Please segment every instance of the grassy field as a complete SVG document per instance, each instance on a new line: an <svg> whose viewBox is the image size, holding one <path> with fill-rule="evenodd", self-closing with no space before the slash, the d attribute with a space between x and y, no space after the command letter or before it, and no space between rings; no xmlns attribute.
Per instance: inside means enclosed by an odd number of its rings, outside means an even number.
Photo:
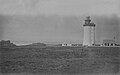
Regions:
<svg viewBox="0 0 120 75"><path fill-rule="evenodd" d="M99 75L104 73L105 75L109 74L110 75L112 72L112 75L113 75L120 72L120 67L119 69L120 61L120 49L117 47L90 47L86 48L82 47L33 47L16 47L12 48L2 48L0 49L1 55L1 59L0 65L2 74L6 74L11 75L9 74L17 75L15 74L21 75L21 74L25 75L30 73L32 75L32 73L36 75L43 74L57 74L61 75L66 74L64 75L75 74L80 74L84 75L91 74L99 74Z"/></svg>

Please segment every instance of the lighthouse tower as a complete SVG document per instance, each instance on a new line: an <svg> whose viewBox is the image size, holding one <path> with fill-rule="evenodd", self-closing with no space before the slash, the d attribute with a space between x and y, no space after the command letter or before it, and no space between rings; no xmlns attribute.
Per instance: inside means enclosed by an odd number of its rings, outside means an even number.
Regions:
<svg viewBox="0 0 120 75"><path fill-rule="evenodd" d="M95 24L90 22L92 21L91 20L89 15L87 18L86 16L85 24L83 25L84 29L84 36L83 41L83 45L88 46L93 46L95 43Z"/></svg>

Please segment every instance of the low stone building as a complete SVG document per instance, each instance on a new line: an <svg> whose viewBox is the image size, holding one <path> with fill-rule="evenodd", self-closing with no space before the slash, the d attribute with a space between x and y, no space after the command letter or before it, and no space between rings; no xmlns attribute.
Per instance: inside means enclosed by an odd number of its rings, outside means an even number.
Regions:
<svg viewBox="0 0 120 75"><path fill-rule="evenodd" d="M9 41L11 40L4 41L6 40L1 40L0 43L0 47L10 47L17 46Z"/></svg>
<svg viewBox="0 0 120 75"><path fill-rule="evenodd" d="M102 46L116 46L116 44L114 40L103 40Z"/></svg>
<svg viewBox="0 0 120 75"><path fill-rule="evenodd" d="M72 46L84 46L81 44L72 44Z"/></svg>
<svg viewBox="0 0 120 75"><path fill-rule="evenodd" d="M72 47L77 46L84 46L81 44L74 44L68 43L64 43L60 45L65 46L74 46Z"/></svg>
<svg viewBox="0 0 120 75"><path fill-rule="evenodd" d="M72 44L68 43L63 43L62 46L72 46Z"/></svg>

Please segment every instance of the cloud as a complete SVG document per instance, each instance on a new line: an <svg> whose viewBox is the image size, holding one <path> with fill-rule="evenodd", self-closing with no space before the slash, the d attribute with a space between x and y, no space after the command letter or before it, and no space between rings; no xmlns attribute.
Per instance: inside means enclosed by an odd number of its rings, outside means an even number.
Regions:
<svg viewBox="0 0 120 75"><path fill-rule="evenodd" d="M4 17L2 16L0 16L0 39L2 39L3 35L3 34L4 26L3 28L4 23L3 25Z"/></svg>
<svg viewBox="0 0 120 75"><path fill-rule="evenodd" d="M73 42L82 43L83 35L83 26L85 18L85 16L59 16L55 15L49 16L39 15L12 15L14 16L7 15L4 15L0 16L0 24L1 22L0 31L0 36L3 36L0 39L9 39L13 41L18 43L22 43L41 42L62 42L66 41L66 42L70 41ZM92 16L91 18L93 23L94 21L96 25L96 41L98 41L102 42L102 40L107 39L113 39L114 35L119 41L119 38L120 36L118 32L120 31L120 24L119 22L120 18L115 15L111 16Z"/></svg>
<svg viewBox="0 0 120 75"><path fill-rule="evenodd" d="M21 0L21 1L24 5L25 7L29 8L33 8L42 0Z"/></svg>
<svg viewBox="0 0 120 75"><path fill-rule="evenodd" d="M111 16L95 16L94 22L95 21L97 25L96 32L97 32L96 36L97 34L97 39L101 40L106 39L112 39L115 37L117 38L115 39L120 41L119 36L120 38L119 30L120 32L120 26L119 28L120 24L120 21L119 23L120 19L117 15L113 15Z"/></svg>
<svg viewBox="0 0 120 75"><path fill-rule="evenodd" d="M3 25L4 29L2 35L3 33L3 38L1 39L9 39L15 42L20 43L21 41L24 42L36 42L40 41L44 42L45 41L50 42L54 42L71 41L82 42L82 24L80 24L79 19L81 18L74 16L44 16L40 15L38 16L30 15L32 16L26 15L27 16L23 15L12 15L14 16L5 15L4 18Z"/></svg>
<svg viewBox="0 0 120 75"><path fill-rule="evenodd" d="M61 15L81 15L86 14L84 15L89 14L107 14L105 15L110 14L118 14L118 7L119 9L118 4L119 6L118 1L114 0L96 0L98 1L94 0L89 1L87 0L0 0L0 14L24 14L29 15L27 14L34 15L38 15L42 14L49 15L56 15L54 14Z"/></svg>

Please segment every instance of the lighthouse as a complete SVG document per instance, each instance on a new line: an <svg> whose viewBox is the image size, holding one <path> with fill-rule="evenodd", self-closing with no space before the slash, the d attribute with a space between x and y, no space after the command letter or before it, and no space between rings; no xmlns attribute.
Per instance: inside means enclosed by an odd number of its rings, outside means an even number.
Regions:
<svg viewBox="0 0 120 75"><path fill-rule="evenodd" d="M85 24L83 25L84 29L84 34L83 38L84 36L83 41L83 45L86 46L93 46L95 43L95 24L90 22L92 21L91 20L89 15L87 18L86 16Z"/></svg>

